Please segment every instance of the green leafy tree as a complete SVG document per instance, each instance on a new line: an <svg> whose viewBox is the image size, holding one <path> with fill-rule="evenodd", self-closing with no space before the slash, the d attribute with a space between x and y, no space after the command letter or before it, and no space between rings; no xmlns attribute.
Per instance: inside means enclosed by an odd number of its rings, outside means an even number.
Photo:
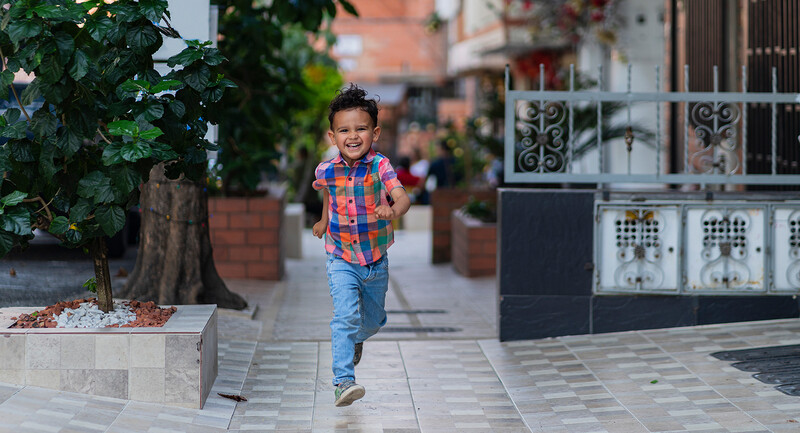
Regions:
<svg viewBox="0 0 800 433"><path fill-rule="evenodd" d="M235 82L239 88L223 101L224 105L220 113L219 135L221 148L218 170L226 196L254 193L263 173L276 173L282 149L286 150L293 141L299 117L315 100L304 80L304 67L319 60L311 46L315 37L327 38L329 44L333 37L321 30L325 21L336 16L338 4L350 14L357 15L356 9L346 0L299 0L289 1L215 0L223 9L219 27L220 36L219 49L230 60L224 67L224 75Z"/></svg>
<svg viewBox="0 0 800 433"><path fill-rule="evenodd" d="M111 236L124 227L127 209L139 203L139 185L147 181L152 167L163 163L169 177L187 176L196 179L205 173L206 151L218 148L204 139L208 123L218 121L212 108L233 83L218 72L224 59L219 50L193 40L185 50L169 60L169 66L177 68L163 77L154 67L153 56L167 36L179 36L168 24L160 25L163 16L169 17L167 0L121 0L108 4L101 0L0 0L0 58L4 59L0 76L0 98L13 97L22 107L41 97L45 103L33 113L9 108L0 118L0 136L9 140L0 148L0 168L5 174L0 185L0 254L6 254L13 246L26 244L35 228L47 230L69 247L88 247L94 262L99 307L105 311L112 309L112 296L104 236ZM20 95L11 84L19 70L36 77Z"/></svg>

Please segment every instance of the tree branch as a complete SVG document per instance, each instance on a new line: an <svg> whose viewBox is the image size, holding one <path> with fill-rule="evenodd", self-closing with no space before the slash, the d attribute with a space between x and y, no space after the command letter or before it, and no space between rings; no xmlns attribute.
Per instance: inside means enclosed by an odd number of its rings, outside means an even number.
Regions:
<svg viewBox="0 0 800 433"><path fill-rule="evenodd" d="M23 113L30 123L31 119L25 108L21 102L20 98L15 89L12 82L10 86L12 92L15 98ZM2 69L5 70L7 69L7 66L2 48L0 48L0 59L2 62Z"/></svg>

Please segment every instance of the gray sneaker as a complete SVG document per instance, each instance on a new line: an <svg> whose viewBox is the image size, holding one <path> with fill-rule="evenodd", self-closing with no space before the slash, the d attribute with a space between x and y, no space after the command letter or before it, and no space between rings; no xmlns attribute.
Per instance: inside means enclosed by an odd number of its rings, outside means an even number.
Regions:
<svg viewBox="0 0 800 433"><path fill-rule="evenodd" d="M355 383L354 381L348 380L337 385L335 389L335 407L341 407L348 406L365 395L365 388L362 386Z"/></svg>
<svg viewBox="0 0 800 433"><path fill-rule="evenodd" d="M357 366L361 360L363 348L363 342L359 343L355 343L355 349L353 361L354 366Z"/></svg>

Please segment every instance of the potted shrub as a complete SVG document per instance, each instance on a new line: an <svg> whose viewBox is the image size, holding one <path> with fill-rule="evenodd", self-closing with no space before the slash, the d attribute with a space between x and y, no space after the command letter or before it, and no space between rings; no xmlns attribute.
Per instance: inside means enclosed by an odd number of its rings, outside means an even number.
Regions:
<svg viewBox="0 0 800 433"><path fill-rule="evenodd" d="M451 249L453 266L460 273L468 277L488 276L496 274L496 248L497 244L496 235L497 231L496 226L497 217L493 204L488 201L475 199L475 197L470 197L468 203L463 207L452 212L452 238Z"/></svg>
<svg viewBox="0 0 800 433"><path fill-rule="evenodd" d="M230 61L223 66L226 76L231 78L239 87L222 103L219 133L221 149L213 165L210 188L217 194L209 199L211 238L215 262L221 276L233 278L281 279L284 273L284 211L286 200L286 173L289 169L289 160L300 152L292 152L302 147L309 151L303 154L316 157L316 146L324 132L320 122L327 117L308 107L316 107L320 98L315 73L321 70L317 65L336 65L325 53L315 50L309 35L322 36L321 25L325 17L334 17L339 3L348 13L356 14L349 2L341 0L282 2L253 2L249 0L216 2L223 6L219 29L220 35L219 48ZM337 76L335 68L327 68ZM323 96L329 100L332 94Z"/></svg>

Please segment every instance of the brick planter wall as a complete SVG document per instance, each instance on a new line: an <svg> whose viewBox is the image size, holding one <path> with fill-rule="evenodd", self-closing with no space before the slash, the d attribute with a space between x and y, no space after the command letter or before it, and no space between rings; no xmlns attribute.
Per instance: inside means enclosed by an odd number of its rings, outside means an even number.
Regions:
<svg viewBox="0 0 800 433"><path fill-rule="evenodd" d="M285 268L285 250L281 247L285 202L284 197L251 197L245 198L211 197L209 201L209 227L215 265L220 276L224 278L279 280L283 277Z"/></svg>
<svg viewBox="0 0 800 433"><path fill-rule="evenodd" d="M453 211L462 207L469 201L469 197L472 196L479 200L489 201L493 206L496 202L496 191L493 189L475 190L453 189L448 188L434 190L431 195L430 203L431 201L433 223L432 226L433 233L432 242L432 263L446 263L451 261L451 215Z"/></svg>
<svg viewBox="0 0 800 433"><path fill-rule="evenodd" d="M495 275L496 268L497 234L496 223L485 223L466 215L460 210L454 210L452 214L452 263L457 272L468 277L488 276Z"/></svg>

